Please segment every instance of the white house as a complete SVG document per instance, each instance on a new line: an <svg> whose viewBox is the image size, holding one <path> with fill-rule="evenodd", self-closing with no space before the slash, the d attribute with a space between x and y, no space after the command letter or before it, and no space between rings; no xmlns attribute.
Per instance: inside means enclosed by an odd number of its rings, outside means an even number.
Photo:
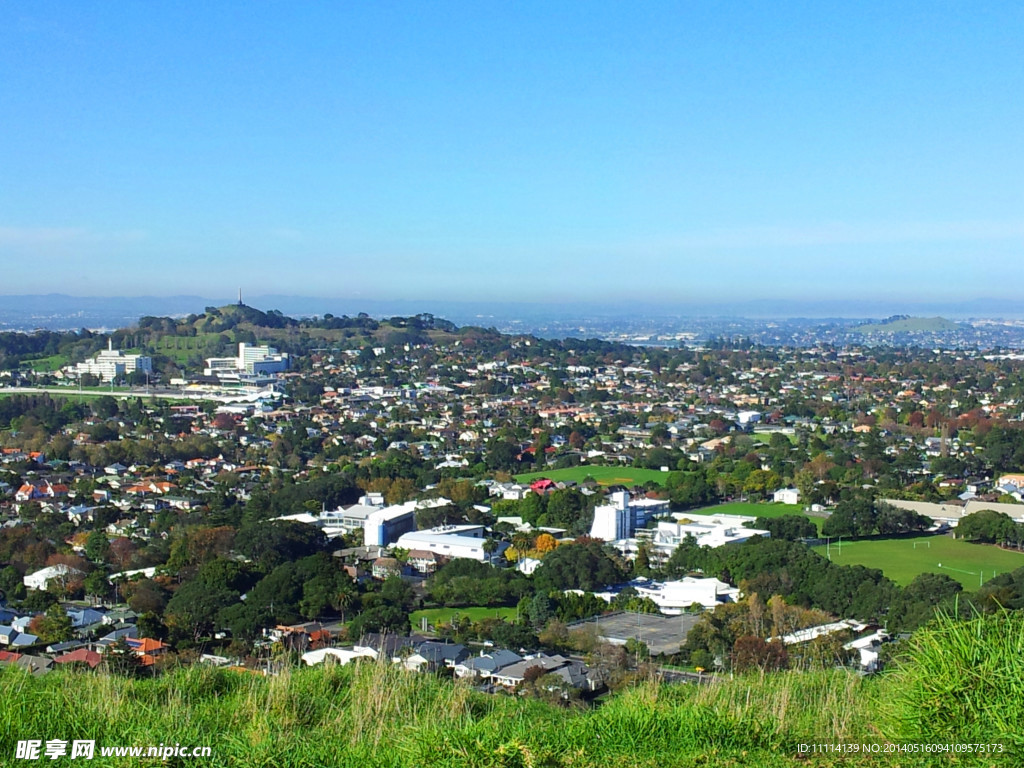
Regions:
<svg viewBox="0 0 1024 768"><path fill-rule="evenodd" d="M773 494L773 502L792 505L795 505L799 503L799 493L798 489L792 488L784 488L775 491Z"/></svg>
<svg viewBox="0 0 1024 768"><path fill-rule="evenodd" d="M58 564L56 565L47 567L27 575L23 577L23 582L27 589L42 590L46 590L50 580L63 580L70 581L84 576L84 573L65 564Z"/></svg>

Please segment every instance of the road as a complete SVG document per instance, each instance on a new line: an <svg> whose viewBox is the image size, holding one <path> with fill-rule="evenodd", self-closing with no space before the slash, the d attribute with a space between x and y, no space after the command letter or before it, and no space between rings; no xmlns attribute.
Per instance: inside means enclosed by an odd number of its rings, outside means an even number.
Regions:
<svg viewBox="0 0 1024 768"><path fill-rule="evenodd" d="M71 396L109 396L121 399L140 397L144 398L153 397L159 399L188 400L219 400L220 398L209 394L187 393L178 388L156 387L134 387L130 389L119 388L114 390L92 389L79 390L75 387L8 387L0 386L0 395L11 394L45 394Z"/></svg>

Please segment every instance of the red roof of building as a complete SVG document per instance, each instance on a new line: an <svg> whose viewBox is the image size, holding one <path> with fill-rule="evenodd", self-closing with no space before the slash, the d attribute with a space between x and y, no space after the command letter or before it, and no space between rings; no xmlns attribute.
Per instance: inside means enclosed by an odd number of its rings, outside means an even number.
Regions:
<svg viewBox="0 0 1024 768"><path fill-rule="evenodd" d="M85 648L81 648L53 659L55 663L85 663L91 668L96 668L102 661L102 656L98 653Z"/></svg>

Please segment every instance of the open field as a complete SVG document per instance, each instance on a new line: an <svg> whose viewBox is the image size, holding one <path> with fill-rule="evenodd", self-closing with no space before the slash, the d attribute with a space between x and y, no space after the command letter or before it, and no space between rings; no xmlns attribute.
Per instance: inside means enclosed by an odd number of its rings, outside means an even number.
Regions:
<svg viewBox="0 0 1024 768"><path fill-rule="evenodd" d="M882 570L885 575L900 585L907 585L919 574L929 572L941 573L961 582L966 589L973 590L997 574L1015 570L1024 566L1024 553L1000 549L992 545L976 544L943 536L926 535L917 537L893 539L868 539L852 541L833 542L813 549L823 555L828 554L834 563L848 565L858 564Z"/></svg>
<svg viewBox="0 0 1024 768"><path fill-rule="evenodd" d="M415 632L421 629L421 618L426 618L429 624L434 625L451 622L453 615L459 618L468 617L473 623L488 618L516 619L516 608L502 607L491 607L475 606L461 608L440 608L419 610L410 614L410 622Z"/></svg>
<svg viewBox="0 0 1024 768"><path fill-rule="evenodd" d="M807 515L801 505L790 505L775 503L731 502L698 509L687 510L695 514L707 515L724 514L741 515L755 517L775 518L790 515L799 515L808 517L816 527L819 533L825 518Z"/></svg>
<svg viewBox="0 0 1024 768"><path fill-rule="evenodd" d="M573 481L579 483L589 476L594 478L600 485L642 485L648 482L663 484L667 474L661 471L626 467L581 465L582 466L563 469L542 471L522 474L515 477L518 482L531 482L539 478L548 478L556 482Z"/></svg>
<svg viewBox="0 0 1024 768"><path fill-rule="evenodd" d="M61 354L57 354L46 357L28 360L24 360L22 364L26 365L36 372L49 372L56 371L69 364L68 356Z"/></svg>
<svg viewBox="0 0 1024 768"><path fill-rule="evenodd" d="M197 333L195 337L187 336L163 336L153 342L152 347L155 353L167 356L179 364L184 364L191 356L208 357L210 349L221 343L221 333ZM129 353L136 354L148 354L143 350L130 350Z"/></svg>

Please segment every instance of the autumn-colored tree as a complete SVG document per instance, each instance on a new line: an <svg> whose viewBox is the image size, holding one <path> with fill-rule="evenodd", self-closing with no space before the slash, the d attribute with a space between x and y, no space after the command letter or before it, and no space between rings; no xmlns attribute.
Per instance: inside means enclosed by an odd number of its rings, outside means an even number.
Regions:
<svg viewBox="0 0 1024 768"><path fill-rule="evenodd" d="M544 553L552 551L557 548L558 544L557 540L550 533L542 533L535 540L534 548L539 552Z"/></svg>
<svg viewBox="0 0 1024 768"><path fill-rule="evenodd" d="M220 430L230 430L234 429L236 422L234 418L231 414L224 412L215 415L211 423L214 428Z"/></svg>
<svg viewBox="0 0 1024 768"><path fill-rule="evenodd" d="M72 621L62 607L58 604L54 604L43 614L35 616L29 623L29 628L32 633L38 636L40 641L47 644L65 641L72 637Z"/></svg>
<svg viewBox="0 0 1024 768"><path fill-rule="evenodd" d="M130 539L126 537L118 537L111 542L108 553L109 561L119 570L126 570L130 568L132 559L138 548L136 544Z"/></svg>
<svg viewBox="0 0 1024 768"><path fill-rule="evenodd" d="M824 480L828 475L829 471L835 466L826 453L820 453L809 461L805 468L811 471L815 478L820 481Z"/></svg>
<svg viewBox="0 0 1024 768"><path fill-rule="evenodd" d="M411 499L417 492L417 487L413 480L406 478L397 478L392 481L388 490L384 492L385 500L388 504L400 504Z"/></svg>
<svg viewBox="0 0 1024 768"><path fill-rule="evenodd" d="M767 642L761 638L750 635L738 637L733 647L732 662L733 669L738 672L756 669L767 671L785 669L788 664L788 655L784 644L777 641Z"/></svg>

